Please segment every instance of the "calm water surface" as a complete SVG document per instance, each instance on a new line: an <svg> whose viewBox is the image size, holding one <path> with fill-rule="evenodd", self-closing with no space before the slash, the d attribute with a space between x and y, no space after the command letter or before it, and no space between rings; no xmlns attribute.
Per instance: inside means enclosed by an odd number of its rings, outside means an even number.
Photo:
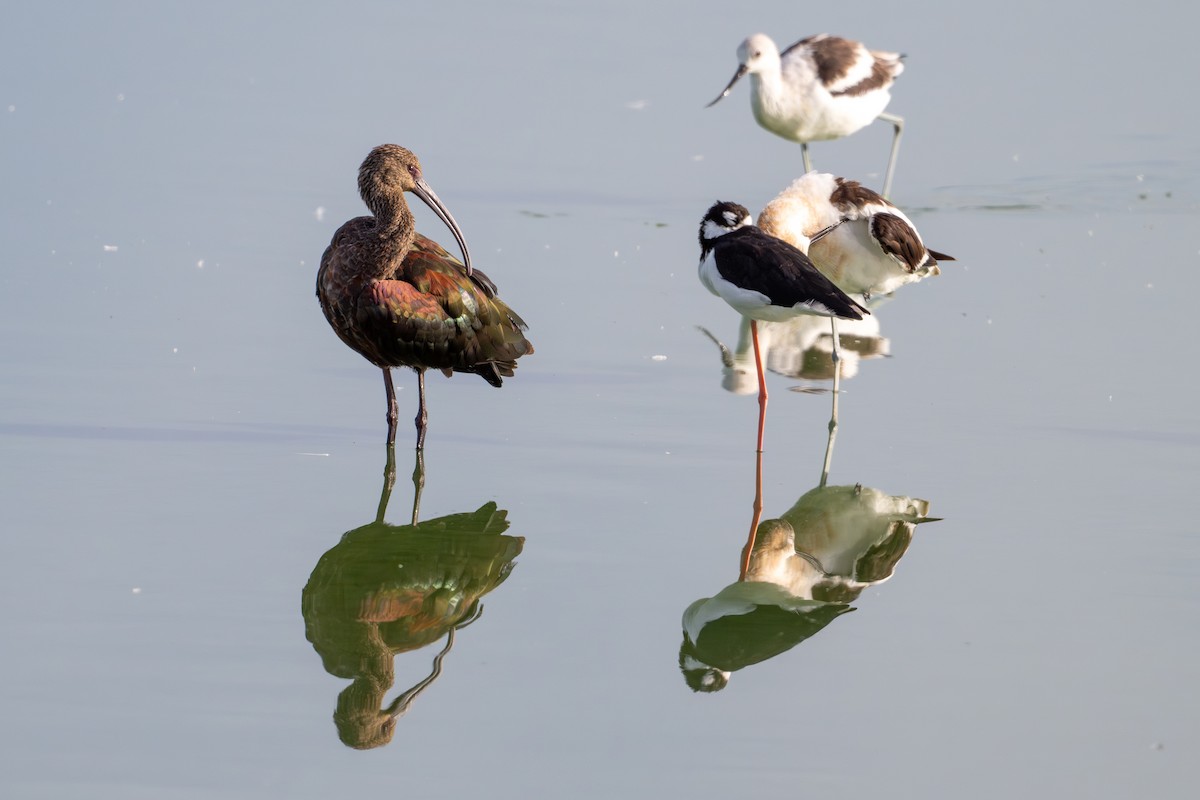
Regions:
<svg viewBox="0 0 1200 800"><path fill-rule="evenodd" d="M115 2L80 8L47 4L3 10L0 215L7 245L0 275L0 470L4 609L0 794L14 798L340 797L385 790L420 797L609 797L883 793L901 797L1191 797L1200 665L1193 486L1200 463L1193 286L1200 181L1188 53L1196 13L1172 6L1012 5L994 13L934 2L871 9L603 3L581 8L523 2L481 14L385 2L306 10L270 3L182 8ZM719 351L697 325L737 351L739 319L695 280L698 217L718 197L758 209L800 173L799 149L756 128L743 85L719 107L703 109L733 72L737 42L759 29L784 42L826 29L909 54L891 109L908 119L894 190L933 246L959 257L940 277L900 291L857 341L841 403L829 495L809 495L819 482L830 399L820 332L777 332L762 471L763 559L779 541L848 565L791 615L725 630L705 652L730 673L720 692L693 693L680 669L683 612L699 600L734 595L755 493L754 396L727 391ZM386 140L410 146L464 229L476 260L529 323L537 350L500 392L473 378L432 376L422 526L411 530L413 380L402 374L399 473L384 520L376 519L387 460L380 375L329 332L312 294L316 264L336 225L361 212L353 176L368 148ZM817 166L871 183L885 167L888 127L812 147ZM866 516L861 497L927 500L932 523ZM832 541L821 522L857 517L860 544ZM449 240L430 213L416 209L422 231Z"/></svg>

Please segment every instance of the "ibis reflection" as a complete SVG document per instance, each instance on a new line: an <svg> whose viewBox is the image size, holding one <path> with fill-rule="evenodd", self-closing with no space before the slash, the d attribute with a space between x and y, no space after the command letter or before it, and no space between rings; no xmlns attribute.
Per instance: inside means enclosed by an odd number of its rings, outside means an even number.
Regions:
<svg viewBox="0 0 1200 800"><path fill-rule="evenodd" d="M389 447L383 492L375 521L345 533L339 542L319 559L302 593L302 609L307 637L321 658L326 672L353 682L338 695L334 717L340 739L351 748L366 749L388 744L394 733L397 719L407 712L416 698L437 679L455 642L455 633L478 619L482 611L481 598L507 579L523 546L523 538L504 534L508 527L507 512L490 501L475 510L420 522L416 520L425 472L418 453L413 519L409 525L392 525L383 521L395 476L394 451ZM388 702L386 696L395 681L394 656L433 645L442 641L426 676Z"/></svg>

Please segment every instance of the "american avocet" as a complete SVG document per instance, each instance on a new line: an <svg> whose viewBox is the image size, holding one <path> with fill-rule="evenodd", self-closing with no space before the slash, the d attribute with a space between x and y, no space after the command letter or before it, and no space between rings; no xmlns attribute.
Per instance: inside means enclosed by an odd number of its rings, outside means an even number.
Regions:
<svg viewBox="0 0 1200 800"><path fill-rule="evenodd" d="M890 294L901 286L941 273L937 261L953 261L953 257L927 248L914 224L902 211L879 194L857 182L825 173L809 172L796 180L768 204L759 215L758 225L764 232L788 242L807 254L820 271L848 295L863 295L868 302L873 296ZM819 240L809 242L819 232Z"/></svg>
<svg viewBox="0 0 1200 800"><path fill-rule="evenodd" d="M759 216L759 224L764 231L792 244L810 256L816 266L845 293L862 296L865 304L874 295L890 294L898 287L941 273L936 260L954 260L951 256L927 249L915 227L905 214L877 193L854 182L825 173L810 172L795 181L766 206ZM827 476L836 432L841 373L836 319L831 319L834 366L833 408L829 426L830 436L823 476Z"/></svg>
<svg viewBox="0 0 1200 800"><path fill-rule="evenodd" d="M711 207L702 219L699 230L701 253L699 277L704 286L751 320L751 334L758 378L760 415L757 447L761 452L767 393L757 330L757 321L782 321L801 314L859 319L870 312L845 294L818 270L802 251L790 244L765 233L753 225L747 208L735 203L719 202ZM809 238L820 239L819 232Z"/></svg>
<svg viewBox="0 0 1200 800"><path fill-rule="evenodd" d="M727 96L736 82L746 74L750 74L752 110L759 125L781 137L801 144L805 173L812 170L807 143L844 137L858 131L877 118L893 124L895 130L882 192L886 197L890 192L904 119L884 111L890 100L890 87L904 67L901 54L869 50L861 43L825 34L802 39L780 53L774 41L764 34L755 34L742 42L738 49L739 68L724 90L709 106Z"/></svg>
<svg viewBox="0 0 1200 800"><path fill-rule="evenodd" d="M518 358L534 351L522 332L527 324L496 296L496 286L481 272L472 270L466 245L458 225L423 177L419 161L411 151L392 143L375 147L361 165L358 177L359 192L373 216L353 218L339 228L324 254L317 278L317 295L327 320L345 343L383 371L388 407L388 444L395 442L397 407L391 367L409 367L418 375L417 449L422 450L427 424L424 379L425 369L439 369L449 377L453 372L474 372L496 387L513 374ZM416 232L414 220L403 193L412 192L432 209L453 234L464 254L462 263L435 242Z"/></svg>

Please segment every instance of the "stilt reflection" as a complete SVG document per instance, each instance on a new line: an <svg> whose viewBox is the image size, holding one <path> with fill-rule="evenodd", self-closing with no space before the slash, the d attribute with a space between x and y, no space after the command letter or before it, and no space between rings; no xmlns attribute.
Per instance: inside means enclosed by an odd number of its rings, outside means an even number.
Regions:
<svg viewBox="0 0 1200 800"><path fill-rule="evenodd" d="M480 599L507 579L523 546L523 538L504 534L509 526L506 512L490 501L474 511L444 516L424 522L417 521L424 470L419 450L413 477L415 487L412 523L398 526L385 523L384 517L395 479L394 449L389 445L383 490L374 522L344 533L340 542L321 557L302 592L302 609L307 637L330 674L353 682L338 695L334 718L342 743L358 749L378 748L392 740L397 720L410 709L415 699L439 677L458 631L479 619L483 609ZM444 638L427 675L389 701L385 698L395 680L395 655L431 646Z"/></svg>

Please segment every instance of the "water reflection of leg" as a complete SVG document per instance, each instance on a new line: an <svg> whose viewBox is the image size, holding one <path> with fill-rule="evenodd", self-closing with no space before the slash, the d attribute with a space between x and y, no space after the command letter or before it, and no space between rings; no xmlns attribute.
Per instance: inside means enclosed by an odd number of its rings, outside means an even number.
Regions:
<svg viewBox="0 0 1200 800"><path fill-rule="evenodd" d="M377 511L376 522L383 523L391 492L394 486L396 476L394 444L390 441L386 446L387 454L384 473L384 483Z"/></svg>
<svg viewBox="0 0 1200 800"><path fill-rule="evenodd" d="M753 505L753 513L747 541L743 550L739 574L739 581L744 581L748 572L750 560L756 540L757 532L763 509L762 488L762 452L761 447L756 454L755 498Z"/></svg>
<svg viewBox="0 0 1200 800"><path fill-rule="evenodd" d="M421 496L425 481L425 471L423 459L423 450L419 448L415 452L415 465L412 477L414 488L414 495L411 522L414 526L418 524L419 518L419 509Z"/></svg>
<svg viewBox="0 0 1200 800"><path fill-rule="evenodd" d="M834 370L831 417L828 426L828 439L819 486L824 487L828 479L838 424L838 406L840 393L841 359L839 351L839 337L837 329L836 318L831 317L833 372Z"/></svg>

